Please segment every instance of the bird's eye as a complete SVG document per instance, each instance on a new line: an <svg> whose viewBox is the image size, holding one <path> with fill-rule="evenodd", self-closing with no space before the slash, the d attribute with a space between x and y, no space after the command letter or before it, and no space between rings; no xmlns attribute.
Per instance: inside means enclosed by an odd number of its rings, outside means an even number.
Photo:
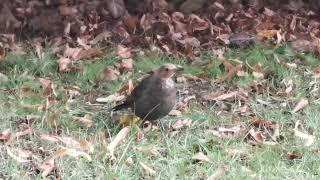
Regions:
<svg viewBox="0 0 320 180"><path fill-rule="evenodd" d="M165 71L169 71L169 68L165 68Z"/></svg>

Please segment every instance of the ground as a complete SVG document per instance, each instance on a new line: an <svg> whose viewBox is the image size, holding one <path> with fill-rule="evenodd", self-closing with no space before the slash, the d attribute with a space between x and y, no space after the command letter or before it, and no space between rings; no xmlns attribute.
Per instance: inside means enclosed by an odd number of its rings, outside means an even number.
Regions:
<svg viewBox="0 0 320 180"><path fill-rule="evenodd" d="M79 158L68 155L55 158L54 170L47 176L65 179L205 179L216 173L223 179L319 179L320 166L319 139L320 135L319 124L320 111L319 96L319 79L315 77L314 69L320 64L320 59L312 54L296 54L286 46L279 48L262 47L258 45L247 49L230 49L223 55L232 62L242 62L245 68L236 75L232 74L230 81L216 81L221 77L226 76L227 70L213 52L205 52L196 62L188 63L183 59L170 58L164 55L140 55L135 58L134 73L123 73L118 80L104 84L99 83L100 73L108 66L120 60L116 55L110 53L93 61L82 61L77 64L78 71L67 73L61 73L56 62L57 57L49 53L44 53L43 59L39 59L35 51L31 50L23 55L13 53L9 54L6 61L0 65L0 72L6 76L8 80L1 80L0 97L1 116L0 121L0 179L41 179L42 169L38 167L60 148L72 146L73 142L86 142L92 144L91 152L81 148L74 148L88 153L89 157ZM196 98L189 101L181 116L168 116L162 119L157 128L146 134L142 140L137 140L138 126L132 126L127 138L116 147L114 161L107 156L107 146L122 128L117 122L117 117L111 115L108 110L115 102L97 103L95 99L106 97L116 92L131 79L140 80L150 68L158 66L166 61L183 65L185 69L183 75L203 75L208 83L184 81L178 83L180 100L195 94ZM280 135L273 145L252 142L247 133L234 136L221 137L213 135L212 131L218 132L217 127L249 127L254 116L279 125ZM236 98L230 101L205 101L202 97L212 92L220 92L224 94L243 89L249 94L244 103ZM300 131L316 139L310 146L305 146L304 139L295 135L294 126L299 119L302 127ZM252 72L258 71L253 67L260 62L264 76L260 90L254 90L253 86L258 79ZM4 132L8 129L12 134L26 129L21 126L25 126L33 131L8 142ZM169 127L180 119L191 121L191 126L175 130ZM44 86L38 78L49 79L54 86L54 92L45 93ZM296 111L294 109L301 98L307 98L309 103ZM73 117L85 117L92 120L91 124L80 122ZM71 90L81 93L73 99L69 99ZM239 108L245 105L250 109L240 113ZM193 157L200 152L204 154L203 158ZM286 95L276 94L287 89ZM44 135L50 136L52 140L44 139ZM25 157L21 156L27 152L32 153ZM267 132L264 127L260 127L260 131ZM144 165L152 169L148 170Z"/></svg>

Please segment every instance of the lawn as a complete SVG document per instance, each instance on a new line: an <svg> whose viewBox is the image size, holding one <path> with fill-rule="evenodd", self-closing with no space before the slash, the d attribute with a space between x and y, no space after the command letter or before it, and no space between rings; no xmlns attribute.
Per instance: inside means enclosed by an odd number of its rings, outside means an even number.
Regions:
<svg viewBox="0 0 320 180"><path fill-rule="evenodd" d="M54 55L45 52L43 59L39 59L33 50L23 55L10 53L5 62L0 65L0 72L7 77L0 79L0 179L40 179L44 169L43 162L54 155L59 149L67 147L83 153L82 158L72 157L71 153L54 159L54 168L47 177L65 179L206 179L215 175L223 179L320 179L320 152L319 148L320 126L319 80L313 70L320 65L320 59L312 54L296 54L287 47L271 48L256 46L243 50L231 49L223 55L233 64L242 64L242 69L225 81L217 81L228 74L228 68L224 67L219 58L213 52L204 52L200 58L191 63L184 59L173 58L162 55L140 55L134 58L135 66L132 72L124 73L115 81L104 84L99 83L100 74L104 69L120 60L112 51L100 59L79 61L76 65L79 70L68 73L61 73ZM167 116L159 121L156 128L146 134L142 140L136 140L140 126L133 125L127 138L115 148L115 159L111 160L108 154L107 146L122 128L118 121L119 115L112 116L108 109L116 104L115 102L101 103L96 102L96 98L104 98L115 93L131 79L138 80L145 76L150 68L158 66L166 62L181 64L185 69L181 76L204 77L205 81L182 80L177 83L179 98L179 103L187 97L195 95L195 99L190 100L180 115ZM229 132L231 128L244 127L251 128L262 134L269 132L266 127L251 127L253 116L278 125L279 134L272 145L259 142L246 133L235 135ZM206 100L202 97L216 91L225 94L242 90L248 93L245 100L238 99ZM27 129L33 131L12 139L9 143L5 137L6 130L12 135ZM180 120L191 122L191 126L175 129L171 126ZM297 136L294 129L299 120L301 125L299 129L307 138ZM295 111L298 102L305 97L309 103ZM308 147L305 143L311 135L315 139ZM46 88L39 78L51 81ZM263 74L263 78L259 78L259 74ZM221 137L212 133L220 133ZM222 131L224 127L228 132Z"/></svg>

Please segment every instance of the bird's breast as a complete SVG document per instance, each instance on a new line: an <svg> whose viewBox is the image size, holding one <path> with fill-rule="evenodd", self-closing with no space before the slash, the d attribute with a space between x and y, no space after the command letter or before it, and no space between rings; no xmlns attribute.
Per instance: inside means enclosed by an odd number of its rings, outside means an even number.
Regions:
<svg viewBox="0 0 320 180"><path fill-rule="evenodd" d="M165 80L162 84L162 89L171 89L175 87L175 84L173 80L172 79L169 79Z"/></svg>

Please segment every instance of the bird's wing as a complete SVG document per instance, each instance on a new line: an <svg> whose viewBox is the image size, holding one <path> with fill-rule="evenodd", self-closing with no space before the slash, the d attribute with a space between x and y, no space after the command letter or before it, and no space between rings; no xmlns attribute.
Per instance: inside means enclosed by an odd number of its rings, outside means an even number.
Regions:
<svg viewBox="0 0 320 180"><path fill-rule="evenodd" d="M141 98L145 92L146 90L150 88L150 85L151 87L153 83L152 80L152 76L147 76L149 77L144 78L134 89L130 95L127 99L126 102L132 103L137 99Z"/></svg>
<svg viewBox="0 0 320 180"><path fill-rule="evenodd" d="M152 76L147 76L149 77L144 78L134 89L124 102L112 108L115 111L126 108L132 107L134 104L134 102L141 98L145 93L146 90L152 86Z"/></svg>

